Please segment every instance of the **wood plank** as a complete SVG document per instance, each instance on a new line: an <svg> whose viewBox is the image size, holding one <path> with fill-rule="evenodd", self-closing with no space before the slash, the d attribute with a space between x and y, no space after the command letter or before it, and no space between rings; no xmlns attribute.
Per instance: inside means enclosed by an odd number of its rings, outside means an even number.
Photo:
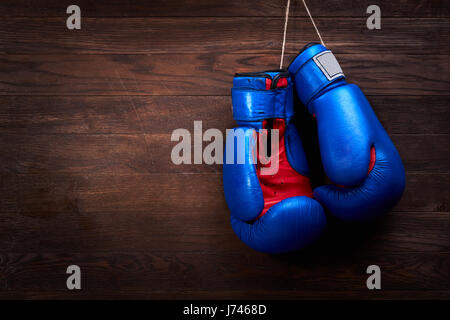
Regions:
<svg viewBox="0 0 450 320"><path fill-rule="evenodd" d="M333 292L341 290L351 296L357 293L367 293L366 281L367 277L365 270L371 264L378 264L382 271L382 290L377 297L383 297L385 292L394 291L446 291L450 283L449 273L450 253L385 254L375 255L369 258L333 261L332 269L327 262L304 261L300 254L291 259L287 259L255 253L230 253L225 255L199 252L189 253L167 254L150 253L144 254L127 253L53 254L49 253L1 254L1 267L6 290L15 291L39 291L43 294L65 290L66 275L65 271L68 265L77 264L82 268L83 284L83 291L94 295L99 292L114 291L115 296L120 296L120 292L135 292L142 291L153 292L154 296L170 294L174 297L182 297L189 291L194 299L197 293L208 291L212 297L228 292L267 291L288 292L295 296L303 297L326 291Z"/></svg>
<svg viewBox="0 0 450 320"><path fill-rule="evenodd" d="M221 165L194 164L194 151L193 140L191 140L191 164L176 165L171 160L172 149L180 142L171 140L171 132L163 134L87 134L77 135L67 134L37 135L7 134L0 136L0 147L2 151L0 155L0 174L16 173L23 174L92 174L177 173L221 172ZM417 172L450 173L450 164L448 160L448 153L441 151L450 149L450 142L449 135L410 135L390 135L399 152L407 172ZM181 127L187 128L191 133L191 139L193 139L193 123L180 123ZM209 143L204 142L203 148Z"/></svg>
<svg viewBox="0 0 450 320"><path fill-rule="evenodd" d="M284 17L286 0L256 0L252 1L230 0L225 2L220 0L161 0L145 1L96 0L94 4L88 0L77 0L77 4L81 9L82 17L169 17L178 16L183 17L190 16L194 17L203 16L259 17L272 16ZM67 0L3 0L0 4L0 16L9 17L64 17L66 13L66 8L74 2ZM446 0L400 1L379 0L375 3L381 7L382 17L423 17L450 16L450 5ZM309 3L310 10L315 17L323 16L330 17L360 17L366 15L366 10L369 4L366 0L352 0L344 2L340 0L329 0L325 2L313 2ZM300 1L291 1L290 16L307 17L307 13Z"/></svg>
<svg viewBox="0 0 450 320"><path fill-rule="evenodd" d="M297 300L343 300L347 299L352 300L434 300L447 300L450 294L450 290L394 290L390 291L378 290L352 291L329 290L323 291L302 291L272 290L268 289L263 291L249 289L238 291L232 290L211 292L211 290L194 291L188 290L180 290L176 292L158 291L149 291L144 288L140 290L119 290L115 289L106 291L104 290L76 290L77 292L70 291L66 289L45 291L41 290L36 291L34 290L21 291L17 290L0 291L0 298L9 300L14 299L50 300L67 299L102 299L107 300L128 299L139 300L143 299L166 300L184 299L185 300L202 299L207 300L216 299L269 300L277 300L282 299L289 303L293 303L297 304Z"/></svg>
<svg viewBox="0 0 450 320"><path fill-rule="evenodd" d="M236 124L231 115L231 98L227 96L0 96L0 133L5 134L29 134L33 135L46 134L122 134L167 133L179 128L193 129L193 121L202 120L204 131L208 128L217 128L223 132L228 128L233 128ZM450 96L367 96L383 125L390 134L450 134L450 114L449 110Z"/></svg>
<svg viewBox="0 0 450 320"><path fill-rule="evenodd" d="M84 18L81 31L69 31L66 26L66 14L58 18L3 18L0 27L0 53L15 54L98 54L117 54L184 53L189 52L204 53L209 56L211 52L222 53L271 53L280 55L284 18L223 17L205 18ZM446 18L383 18L382 30L369 30L366 25L366 17L341 19L331 18L317 18L316 22L325 42L335 53L360 54L450 54L450 47L445 45L450 41L450 21ZM291 18L289 22L289 31L287 35L286 52L294 54L298 52L305 44L319 40L311 22L304 18Z"/></svg>
<svg viewBox="0 0 450 320"><path fill-rule="evenodd" d="M32 216L49 216L56 215L62 212L86 213L97 212L184 212L189 211L214 212L227 210L223 194L222 181L222 176L219 172L204 174L150 174L128 175L105 174L97 175L52 175L48 174L40 175L7 175L1 176L0 212L19 213ZM450 212L450 196L447 191L450 187L449 174L430 174L408 173L405 192L399 204L393 210L397 212Z"/></svg>
<svg viewBox="0 0 450 320"><path fill-rule="evenodd" d="M0 95L225 95L229 96L234 73L272 69L278 67L279 59L278 54L266 55L204 54L152 54L150 55L8 55L0 56ZM448 85L449 55L430 55L425 58L419 55L375 54L368 55L356 54L349 55L337 54L349 82L355 83L362 87L367 95L449 95ZM291 55L285 58L289 62L295 56Z"/></svg>
<svg viewBox="0 0 450 320"><path fill-rule="evenodd" d="M450 173L450 164L448 160L449 153L442 150L450 150L450 135L391 135L391 138L398 150L402 158L403 163L407 172L431 172L436 173L441 172L446 173ZM424 152L428 155L423 158L419 155Z"/></svg>
<svg viewBox="0 0 450 320"><path fill-rule="evenodd" d="M72 210L64 212L1 212L0 217L0 252L42 252L63 253L68 251L73 253L100 252L159 252L163 253L176 252L210 252L220 254L235 253L244 254L251 250L238 239L231 228L228 209L224 206L213 211L194 211L188 208L183 211L174 211L158 212L156 208L148 206L146 212L110 212L98 213ZM392 212L381 219L364 225L344 225L331 218L328 219L328 228L314 246L301 252L301 256L307 256L306 261L317 261L324 257L329 260L350 259L358 259L378 253L382 254L412 252L450 252L450 235L447 231L450 226L450 212Z"/></svg>

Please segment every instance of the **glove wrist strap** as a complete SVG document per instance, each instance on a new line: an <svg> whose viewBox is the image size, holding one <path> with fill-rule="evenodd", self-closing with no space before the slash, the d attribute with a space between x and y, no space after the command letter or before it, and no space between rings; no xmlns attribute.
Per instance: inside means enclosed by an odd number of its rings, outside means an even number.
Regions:
<svg viewBox="0 0 450 320"><path fill-rule="evenodd" d="M233 88L232 91L233 116L236 121L252 121L261 120L269 118L281 118L286 119L290 118L294 115L293 100L293 91L292 84L289 82L288 87L270 90L263 90L244 88Z"/></svg>
<svg viewBox="0 0 450 320"><path fill-rule="evenodd" d="M289 71L293 76L297 90L298 95L303 104L304 104L309 108L309 103L313 97L330 84L341 79L346 79L338 62L332 52L321 45L315 45L308 48L297 56L297 58L293 61L289 67Z"/></svg>

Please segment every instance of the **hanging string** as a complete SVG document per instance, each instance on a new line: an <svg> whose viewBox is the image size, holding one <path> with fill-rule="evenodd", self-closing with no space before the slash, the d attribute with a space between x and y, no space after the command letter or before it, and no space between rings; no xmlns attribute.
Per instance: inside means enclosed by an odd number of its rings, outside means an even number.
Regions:
<svg viewBox="0 0 450 320"><path fill-rule="evenodd" d="M284 56L285 47L286 39L287 28L289 13L290 4L290 0L288 0L287 3L285 15L284 31L283 38L282 48L280 65L280 69L282 69Z"/></svg>
<svg viewBox="0 0 450 320"><path fill-rule="evenodd" d="M322 45L325 46L324 42L323 41L319 31L310 12L306 3L305 0L302 0L303 3L307 12L314 27Z"/></svg>

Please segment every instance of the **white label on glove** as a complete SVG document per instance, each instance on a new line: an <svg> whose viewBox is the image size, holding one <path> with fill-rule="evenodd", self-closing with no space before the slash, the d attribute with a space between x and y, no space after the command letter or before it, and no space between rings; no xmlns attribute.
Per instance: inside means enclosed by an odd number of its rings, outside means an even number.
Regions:
<svg viewBox="0 0 450 320"><path fill-rule="evenodd" d="M330 81L340 76L344 75L342 70L338 62L332 52L328 50L321 53L313 57L313 59L316 64L327 78Z"/></svg>

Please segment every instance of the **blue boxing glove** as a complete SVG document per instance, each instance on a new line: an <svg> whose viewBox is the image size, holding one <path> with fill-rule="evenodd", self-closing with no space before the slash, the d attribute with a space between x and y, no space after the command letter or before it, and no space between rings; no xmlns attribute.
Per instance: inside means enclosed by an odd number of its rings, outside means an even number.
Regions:
<svg viewBox="0 0 450 320"><path fill-rule="evenodd" d="M358 86L346 82L345 77L337 61L331 51L319 44L308 44L293 61L289 68L299 99L316 118L321 156L325 172L334 184L319 187L314 190L315 197L335 216L345 221L361 221L373 218L389 211L400 199L405 187L405 173L401 159L395 147L373 111L368 101Z"/></svg>
<svg viewBox="0 0 450 320"><path fill-rule="evenodd" d="M326 220L323 208L316 200L312 199L312 191L308 174L308 166L299 135L291 121L293 116L293 86L288 71L268 71L255 73L236 74L233 82L234 86L232 90L233 115L239 126L227 132L226 146L223 169L223 180L225 197L231 213L232 228L241 240L253 249L268 253L280 253L296 250L307 245L317 238L324 228Z"/></svg>

